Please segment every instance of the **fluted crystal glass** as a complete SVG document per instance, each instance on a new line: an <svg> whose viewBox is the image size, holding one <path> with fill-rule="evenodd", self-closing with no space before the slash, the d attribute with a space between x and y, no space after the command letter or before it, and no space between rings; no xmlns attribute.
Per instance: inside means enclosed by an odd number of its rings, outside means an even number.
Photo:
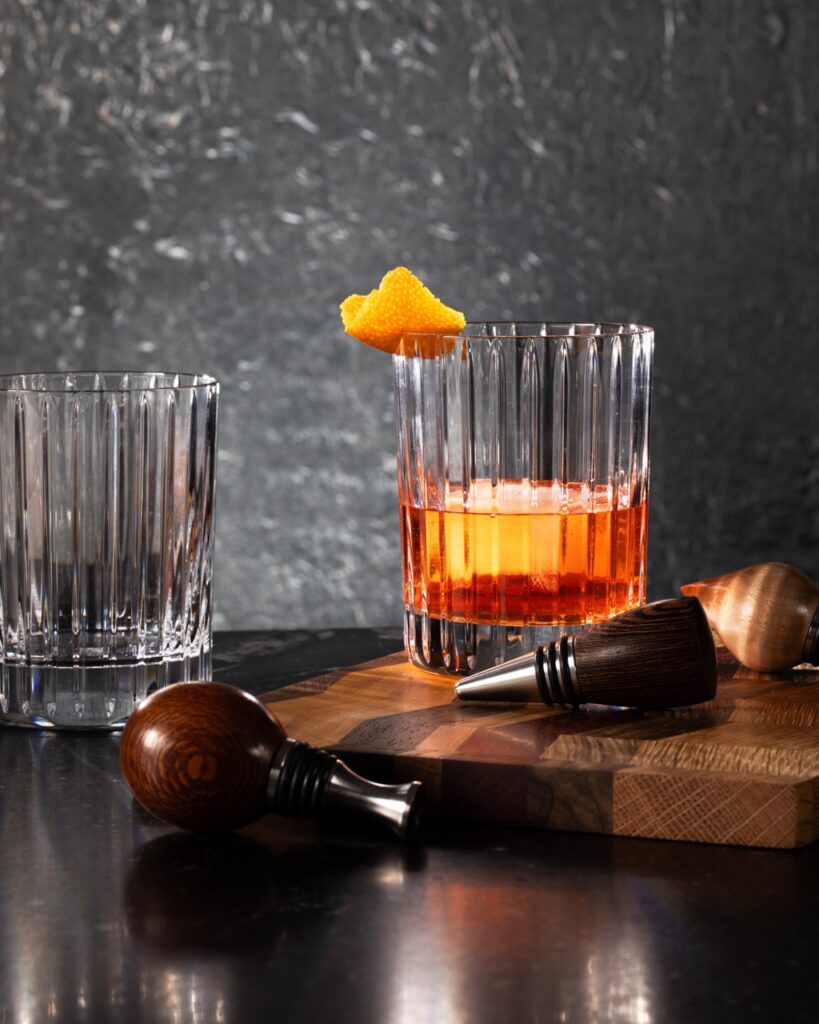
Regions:
<svg viewBox="0 0 819 1024"><path fill-rule="evenodd" d="M47 727L113 728L121 726L134 706L151 690L171 682L210 677L213 512L218 384L212 377L186 374L51 373L0 376L0 722Z"/></svg>
<svg viewBox="0 0 819 1024"><path fill-rule="evenodd" d="M405 335L394 359L404 591L405 643L410 660L425 668L458 674L482 669L645 602L649 463L649 426L653 330L636 324L518 323L471 323L460 335Z"/></svg>

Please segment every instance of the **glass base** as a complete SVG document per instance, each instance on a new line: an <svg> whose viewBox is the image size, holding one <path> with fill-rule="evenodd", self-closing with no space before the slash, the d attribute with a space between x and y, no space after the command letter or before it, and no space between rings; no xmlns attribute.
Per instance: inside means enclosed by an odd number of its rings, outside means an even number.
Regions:
<svg viewBox="0 0 819 1024"><path fill-rule="evenodd" d="M410 661L423 669L449 675L464 675L493 667L498 664L529 652L562 636L582 632L589 624L563 624L530 626L498 625L447 620L418 613L405 606L404 613L404 644Z"/></svg>
<svg viewBox="0 0 819 1024"><path fill-rule="evenodd" d="M172 683L212 679L211 652L209 648L177 658L126 663L113 661L103 665L51 665L0 663L0 724L33 728L114 730L123 728L128 717L141 700L157 689Z"/></svg>

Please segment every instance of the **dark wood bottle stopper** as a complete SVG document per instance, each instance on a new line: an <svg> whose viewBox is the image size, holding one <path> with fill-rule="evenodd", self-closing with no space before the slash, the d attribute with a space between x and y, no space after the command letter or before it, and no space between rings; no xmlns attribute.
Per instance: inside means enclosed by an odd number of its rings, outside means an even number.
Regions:
<svg viewBox="0 0 819 1024"><path fill-rule="evenodd" d="M458 696L466 700L541 701L550 706L576 707L589 703L647 709L658 709L699 703L714 698L717 676L716 654L712 634L702 606L694 597L656 602L621 614L591 627L583 633L563 637L533 652L464 679L456 685Z"/></svg>
<svg viewBox="0 0 819 1024"><path fill-rule="evenodd" d="M252 695L221 683L179 683L156 691L133 712L123 732L120 753L123 774L134 795L145 808L166 822L194 831L230 830L246 825L270 811L287 816L344 819L367 817L381 820L402 838L413 832L419 821L421 782L393 786L374 783L354 773L333 754L287 738L281 722Z"/></svg>

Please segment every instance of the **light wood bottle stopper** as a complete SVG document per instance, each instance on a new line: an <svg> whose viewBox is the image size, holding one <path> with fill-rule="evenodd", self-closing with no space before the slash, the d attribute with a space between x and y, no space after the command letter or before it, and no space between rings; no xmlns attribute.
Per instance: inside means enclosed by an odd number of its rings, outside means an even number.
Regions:
<svg viewBox="0 0 819 1024"><path fill-rule="evenodd" d="M807 576L793 566L772 562L754 565L720 576L688 584L680 588L685 595L697 597L703 605L711 627L716 631L727 649L745 666L760 672L780 671L805 662L816 664L819 660L819 587Z"/></svg>

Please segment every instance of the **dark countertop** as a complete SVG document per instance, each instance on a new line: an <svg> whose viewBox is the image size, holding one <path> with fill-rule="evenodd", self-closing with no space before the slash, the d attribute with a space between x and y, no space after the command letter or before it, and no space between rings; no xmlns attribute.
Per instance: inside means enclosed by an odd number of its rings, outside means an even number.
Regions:
<svg viewBox="0 0 819 1024"><path fill-rule="evenodd" d="M197 837L163 825L135 805L119 773L117 736L44 733L0 730L0 958L0 1023L42 1021L291 1021L422 1022L519 1021L599 1022L816 1021L819 978L814 968L819 914L819 845L789 853L572 834L456 826L427 828L423 845L406 849L373 836L345 837L309 824L267 818L236 835ZM326 669L378 656L401 647L396 629L222 634L216 638L214 677L258 693Z"/></svg>

